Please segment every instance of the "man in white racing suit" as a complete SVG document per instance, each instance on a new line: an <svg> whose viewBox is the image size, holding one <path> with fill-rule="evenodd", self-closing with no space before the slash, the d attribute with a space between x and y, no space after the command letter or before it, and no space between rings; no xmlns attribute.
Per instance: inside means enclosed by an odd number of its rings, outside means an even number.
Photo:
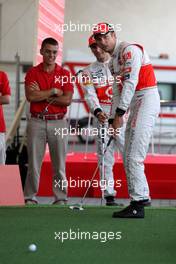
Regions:
<svg viewBox="0 0 176 264"><path fill-rule="evenodd" d="M107 149L106 153L104 155L104 171L102 167L103 159L103 139L106 146L110 136L108 129L108 119L110 115L112 104L112 86L113 82L111 73L108 66L110 59L110 55L99 47L98 46L93 36L89 37L89 46L97 61L91 64L83 70L82 79L82 83L85 99L89 107L92 114L96 117L98 133L97 147L98 161L99 159L100 178L101 176L100 185L102 192L104 189L104 197L106 200L106 205L117 205L114 198L116 194L114 187L114 179L113 175L114 155L114 151L116 148L116 143L121 153L123 149L123 136L117 135L116 139L113 140Z"/></svg>
<svg viewBox="0 0 176 264"><path fill-rule="evenodd" d="M121 84L114 87L112 114L113 118L113 128L115 129L121 126L123 122L122 118L128 109L130 113L125 132L125 141L123 157L124 165L126 173L128 185L128 189L131 200L130 205L126 208L119 212L114 212L113 217L132 218L144 218L144 206L150 203L150 197L148 183L144 171L144 161L146 157L151 136L153 131L154 125L160 109L160 100L157 87L157 84L153 68L146 52L141 45L118 41L116 35L112 26L106 23L99 23L94 29L94 36L98 45L105 51L110 53L112 57L109 67L114 77L121 80Z"/></svg>

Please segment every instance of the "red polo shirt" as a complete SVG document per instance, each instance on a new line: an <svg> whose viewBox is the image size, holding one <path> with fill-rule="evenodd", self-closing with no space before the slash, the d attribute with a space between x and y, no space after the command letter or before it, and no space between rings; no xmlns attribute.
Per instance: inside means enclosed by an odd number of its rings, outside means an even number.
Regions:
<svg viewBox="0 0 176 264"><path fill-rule="evenodd" d="M55 68L52 72L49 73L43 70L43 63L40 63L40 64L36 66L31 68L27 73L25 79L25 85L28 86L34 81L38 83L40 90L46 90L54 88L60 89L64 91L69 91L73 92L73 84L71 83L70 76L69 72L58 65L56 63ZM30 105L30 112L33 113L41 113L45 108L48 104L48 102L44 101L40 101L42 102L31 102ZM52 105L53 104L49 105L47 114L66 113L68 108L64 106ZM62 77L64 81L64 85L61 81Z"/></svg>
<svg viewBox="0 0 176 264"><path fill-rule="evenodd" d="M11 94L8 78L5 72L0 71L0 96L3 95L1 96L9 95ZM5 121L4 118L3 108L1 104L0 105L0 132L3 133L6 131Z"/></svg>

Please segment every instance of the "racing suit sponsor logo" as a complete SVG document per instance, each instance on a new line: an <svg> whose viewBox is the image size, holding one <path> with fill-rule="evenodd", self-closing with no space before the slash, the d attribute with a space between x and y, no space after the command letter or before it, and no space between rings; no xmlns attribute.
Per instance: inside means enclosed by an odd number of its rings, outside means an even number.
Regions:
<svg viewBox="0 0 176 264"><path fill-rule="evenodd" d="M132 70L132 68L130 67L125 67L124 69L124 73L130 73Z"/></svg>
<svg viewBox="0 0 176 264"><path fill-rule="evenodd" d="M100 78L104 76L104 74L102 70L102 69L99 70L95 72L90 73L92 74L92 78L95 79Z"/></svg>
<svg viewBox="0 0 176 264"><path fill-rule="evenodd" d="M110 86L106 86L102 87L97 87L96 90L97 96L101 104L102 103L111 103L112 95L112 87Z"/></svg>
<svg viewBox="0 0 176 264"><path fill-rule="evenodd" d="M108 97L111 98L112 98L112 87L108 87L105 92Z"/></svg>
<svg viewBox="0 0 176 264"><path fill-rule="evenodd" d="M127 80L130 79L130 74L126 74L123 76L123 80Z"/></svg>
<svg viewBox="0 0 176 264"><path fill-rule="evenodd" d="M125 64L126 66L130 66L131 65L131 61L126 61Z"/></svg>
<svg viewBox="0 0 176 264"><path fill-rule="evenodd" d="M129 51L125 53L124 52L123 56L122 56L125 61L128 60L130 60L132 57L131 51Z"/></svg>

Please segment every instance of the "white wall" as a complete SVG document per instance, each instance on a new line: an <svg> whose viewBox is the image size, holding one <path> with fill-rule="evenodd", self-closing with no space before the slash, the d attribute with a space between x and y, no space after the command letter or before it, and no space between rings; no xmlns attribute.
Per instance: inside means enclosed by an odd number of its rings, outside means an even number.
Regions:
<svg viewBox="0 0 176 264"><path fill-rule="evenodd" d="M65 12L65 23L69 23L71 21L77 24L80 23L95 24L101 21L106 21L110 23L122 25L122 31L118 33L121 40L141 42L145 47L151 55L157 55L162 52L167 52L172 56L176 56L176 36L175 32L176 18L175 12L176 8L176 0L170 0L99 0L65 0L66 5ZM36 6L37 0L0 0L0 4L2 4L1 16L0 56L0 60L13 60L17 51L20 55L22 61L32 61L33 57L34 34L35 30ZM91 32L77 32L65 32L64 37L64 60L70 60L76 53L78 60L88 60L91 54L87 46L87 39Z"/></svg>
<svg viewBox="0 0 176 264"><path fill-rule="evenodd" d="M17 52L20 56L22 61L32 61L33 57L34 36L35 24L36 10L35 6L36 4L36 0L0 0L0 4L2 5L1 10L1 30L0 43L1 41L0 49L1 47L0 54L0 60L14 60L14 57Z"/></svg>
<svg viewBox="0 0 176 264"><path fill-rule="evenodd" d="M176 7L176 1L174 0L121 0L66 0L65 23L69 23L69 21L76 23L86 23L95 24L98 22L104 22L104 21L115 24L122 24L122 30L118 35L121 40L131 41L135 41L143 44L150 55L157 55L160 53L165 52L176 57L176 32L175 34L176 17L175 13ZM69 51L72 50L89 54L89 51L87 47L87 39L91 32L80 32L65 32L64 39L64 58L69 60Z"/></svg>

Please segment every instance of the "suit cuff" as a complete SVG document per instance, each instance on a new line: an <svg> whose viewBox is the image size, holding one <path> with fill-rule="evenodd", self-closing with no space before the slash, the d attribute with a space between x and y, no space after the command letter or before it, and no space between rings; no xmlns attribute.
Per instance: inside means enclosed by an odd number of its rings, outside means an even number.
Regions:
<svg viewBox="0 0 176 264"><path fill-rule="evenodd" d="M97 114L103 111L99 108L97 108L94 110L94 114L96 118L97 116Z"/></svg>
<svg viewBox="0 0 176 264"><path fill-rule="evenodd" d="M119 116L123 116L124 115L126 111L117 107L116 112L117 115Z"/></svg>
<svg viewBox="0 0 176 264"><path fill-rule="evenodd" d="M111 118L108 120L109 125L112 124L113 124L113 120L115 119Z"/></svg>

